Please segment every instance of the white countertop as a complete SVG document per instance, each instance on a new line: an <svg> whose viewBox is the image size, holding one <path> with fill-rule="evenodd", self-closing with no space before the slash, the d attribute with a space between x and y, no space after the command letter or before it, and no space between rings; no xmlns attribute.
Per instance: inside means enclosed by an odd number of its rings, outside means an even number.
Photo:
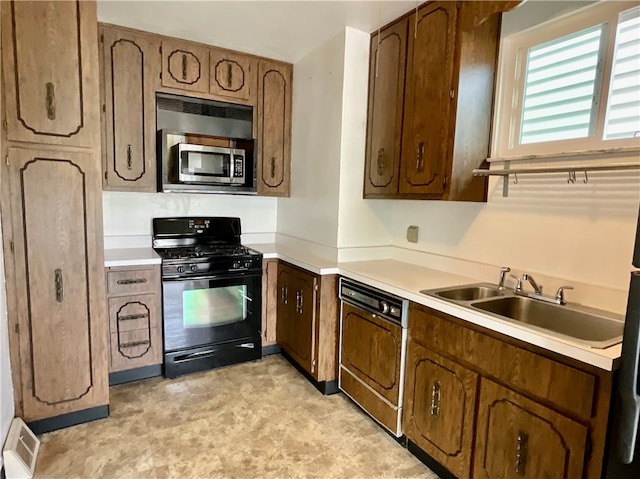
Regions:
<svg viewBox="0 0 640 479"><path fill-rule="evenodd" d="M161 257L151 248L119 248L115 249L104 249L104 263L105 267L130 266L144 265L161 264Z"/></svg>
<svg viewBox="0 0 640 479"><path fill-rule="evenodd" d="M606 349L595 349L520 326L516 323L498 318L443 300L420 293L420 290L479 283L477 279L453 274L391 259L338 263L316 257L312 254L286 248L273 244L261 244L259 245L247 245L263 253L264 258L278 258L317 274L339 274L417 303L456 317L485 328L606 370L614 370L621 354L621 343Z"/></svg>

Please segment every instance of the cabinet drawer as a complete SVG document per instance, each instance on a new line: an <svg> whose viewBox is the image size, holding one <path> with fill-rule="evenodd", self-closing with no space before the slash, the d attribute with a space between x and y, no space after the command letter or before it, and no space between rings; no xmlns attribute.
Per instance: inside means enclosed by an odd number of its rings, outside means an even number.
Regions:
<svg viewBox="0 0 640 479"><path fill-rule="evenodd" d="M148 295L128 296L113 298L109 299L109 309L110 327L111 333L115 333L143 329L148 329L156 327L160 327L158 301L158 294L146 294Z"/></svg>
<svg viewBox="0 0 640 479"><path fill-rule="evenodd" d="M146 329L134 330L111 334L111 363L110 372L120 371L149 365L160 364L162 361L162 334L160 328L148 328Z"/></svg>
<svg viewBox="0 0 640 479"><path fill-rule="evenodd" d="M409 321L411 339L429 348L447 355L488 376L492 377L513 388L550 402L585 419L591 418L597 379L590 374L468 328L456 323L455 319L445 314L412 304Z"/></svg>
<svg viewBox="0 0 640 479"><path fill-rule="evenodd" d="M401 434L400 421L400 410L392 406L358 380L341 366L339 373L340 389L344 392L383 426L397 436Z"/></svg>
<svg viewBox="0 0 640 479"><path fill-rule="evenodd" d="M155 293L159 292L159 267L152 267L154 268L129 270L110 270L107 274L107 287L109 296L124 295L147 293Z"/></svg>

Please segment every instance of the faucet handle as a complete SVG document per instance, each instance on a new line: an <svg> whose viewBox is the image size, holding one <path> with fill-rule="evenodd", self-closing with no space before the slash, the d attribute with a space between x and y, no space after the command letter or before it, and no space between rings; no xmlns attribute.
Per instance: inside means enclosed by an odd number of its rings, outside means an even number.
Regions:
<svg viewBox="0 0 640 479"><path fill-rule="evenodd" d="M556 293L556 301L560 304L565 304L566 302L564 296L564 291L567 290L573 290L574 288L575 287L568 285L563 286L559 287Z"/></svg>
<svg viewBox="0 0 640 479"><path fill-rule="evenodd" d="M500 269L501 272L507 273L511 271L511 268L507 266L502 266Z"/></svg>
<svg viewBox="0 0 640 479"><path fill-rule="evenodd" d="M510 274L510 278L511 277L516 280L516 285L514 291L514 292L519 293L522 291L522 283L523 279L519 278L519 277L513 274Z"/></svg>

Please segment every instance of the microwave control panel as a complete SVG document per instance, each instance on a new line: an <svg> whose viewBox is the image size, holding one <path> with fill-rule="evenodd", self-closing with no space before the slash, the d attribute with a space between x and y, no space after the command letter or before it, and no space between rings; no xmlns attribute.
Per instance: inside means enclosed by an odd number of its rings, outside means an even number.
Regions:
<svg viewBox="0 0 640 479"><path fill-rule="evenodd" d="M239 155L234 155L234 167L233 176L236 177L243 177L244 175L243 167L244 165L244 160L243 156Z"/></svg>

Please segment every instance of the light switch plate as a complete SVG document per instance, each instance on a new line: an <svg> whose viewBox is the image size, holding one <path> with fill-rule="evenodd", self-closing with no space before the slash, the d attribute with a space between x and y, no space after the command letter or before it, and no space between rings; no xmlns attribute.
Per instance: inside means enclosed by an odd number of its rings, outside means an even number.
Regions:
<svg viewBox="0 0 640 479"><path fill-rule="evenodd" d="M417 226L412 225L407 228L407 240L408 242L417 243L418 239L418 237L419 227Z"/></svg>

